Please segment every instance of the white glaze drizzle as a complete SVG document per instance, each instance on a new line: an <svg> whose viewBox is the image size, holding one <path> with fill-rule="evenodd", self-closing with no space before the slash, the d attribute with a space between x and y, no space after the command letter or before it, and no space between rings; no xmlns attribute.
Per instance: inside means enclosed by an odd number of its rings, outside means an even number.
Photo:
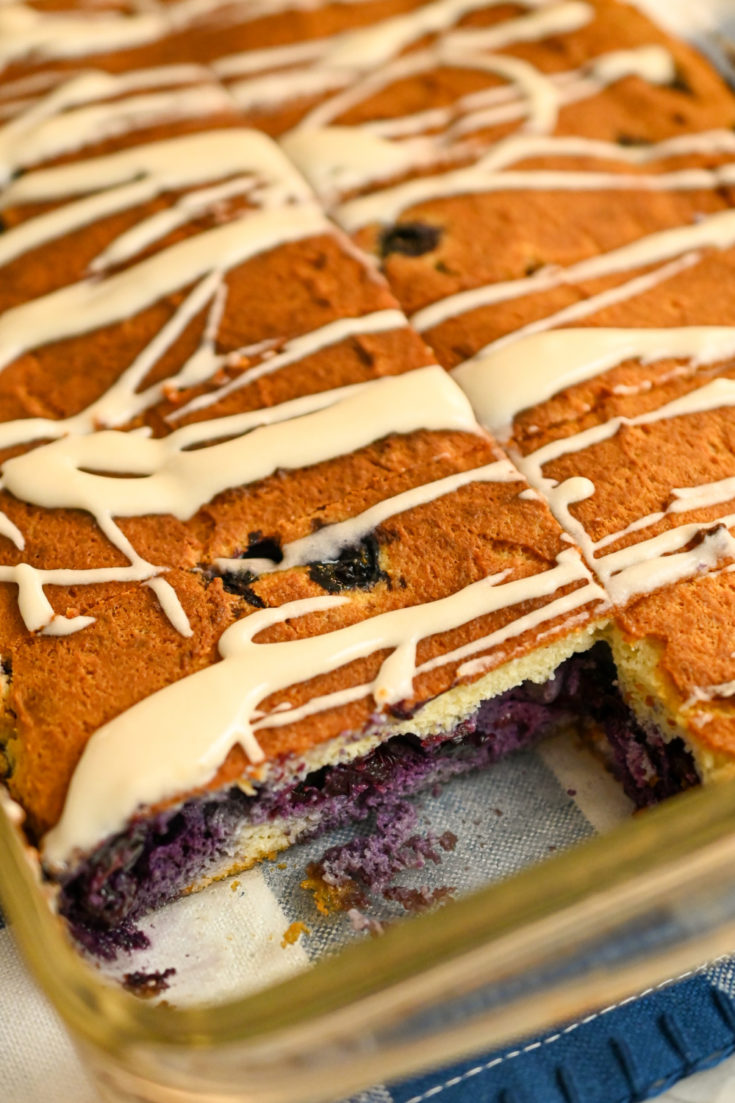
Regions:
<svg viewBox="0 0 735 1103"><path fill-rule="evenodd" d="M320 105L281 141L288 153L327 202L335 203L339 194L454 156L465 157L471 149L466 142L453 147L448 138L529 115L526 130L540 137L513 136L494 145L473 167L423 177L338 205L337 217L349 231L373 221L393 220L402 209L427 198L471 191L494 190L492 181L484 189L481 182L518 158L536 155L548 143L577 156L586 140L588 156L598 156L620 146L577 138L553 138L547 134L553 127L558 108L599 93L606 85L631 74L653 83L665 83L675 72L670 54L659 46L650 46L600 55L581 71L545 76L521 59L474 54L453 47L451 37L441 44L441 53L426 51L401 58L392 66L391 81L433 68L443 60L446 64L500 73L512 84L463 97L455 107L432 110L415 117L420 129L449 123L458 109L479 103L495 103L458 121L440 138L427 136L408 145L387 140L398 129L397 137L411 120L385 120L353 127L328 126L327 122L374 90L383 75L367 78L364 86L349 90L337 104L341 111L329 113ZM624 162L645 164L647 159L622 156ZM383 220L379 208L384 199L390 212ZM513 103L513 89L521 93L522 99Z"/></svg>
<svg viewBox="0 0 735 1103"><path fill-rule="evenodd" d="M572 324L620 303L643 294L700 262L701 254L697 252L690 252L648 272L630 279L607 290L580 300L549 315L543 316L497 339L480 351L479 356L531 335Z"/></svg>
<svg viewBox="0 0 735 1103"><path fill-rule="evenodd" d="M280 352L265 359L221 386L193 399L170 414L167 420L174 422L191 413L210 406L265 375L269 375L320 351L353 337L392 331L406 326L406 318L398 309L387 309L354 318L341 318L288 341ZM220 368L237 362L241 354L241 349L217 356L210 355L203 367L203 377L207 378Z"/></svg>
<svg viewBox="0 0 735 1103"><path fill-rule="evenodd" d="M478 308L584 281L597 279L629 270L656 264L692 250L708 248L727 249L735 245L735 211L727 210L706 217L694 224L655 232L606 253L598 254L566 267L547 267L529 277L490 284L452 295L417 312L411 318L412 324L421 331L429 330L451 318Z"/></svg>
<svg viewBox="0 0 735 1103"><path fill-rule="evenodd" d="M690 695L682 706L684 710L688 709L703 702L710 702L716 699L726 699L735 696L735 679L721 683L708 685L704 686L695 686Z"/></svg>
<svg viewBox="0 0 735 1103"><path fill-rule="evenodd" d="M39 247L60 236L137 205L147 203L166 191L184 189L223 178L240 177L237 194L255 189L259 207L309 201L309 190L272 143L255 131L228 129L152 143L106 156L27 173L11 183L0 195L1 204L11 206L54 201L83 194L84 197L8 229L0 239L0 263L7 263L28 249ZM117 264L152 241L138 225L132 249L119 239L107 251L107 262ZM182 224L198 212L196 203L188 206L186 194L172 216L166 211L169 220L163 232ZM219 187L231 187L232 180ZM98 260L96 269L105 266ZM213 201L209 195L205 205Z"/></svg>
<svg viewBox="0 0 735 1103"><path fill-rule="evenodd" d="M429 367L328 392L302 397L282 405L187 426L161 439L106 429L90 435L69 435L4 462L3 474L4 487L20 499L49 509L68 508L85 509L97 518L169 514L183 520L190 518L200 507L226 489L263 479L279 468L298 468L332 459L394 433L446 429L474 433L478 431L468 400L440 367ZM237 435L206 448L189 449L196 443Z"/></svg>
<svg viewBox="0 0 735 1103"><path fill-rule="evenodd" d="M281 139L281 144L290 158L303 172L327 204L335 203L341 193L362 186L367 182L397 176L443 159L467 155L466 143L454 148L437 144L435 139L426 137L396 144L360 128L356 139L354 128L339 126L314 126L305 122ZM467 68L499 75L513 82L524 94L528 109L527 131L540 134L553 128L556 122L558 99L553 83L523 60L510 57L451 53L445 45L442 52L446 62L458 68ZM395 64L404 76L420 67L432 68L428 59L421 61L424 55L409 55Z"/></svg>
<svg viewBox="0 0 735 1103"><path fill-rule="evenodd" d="M370 74L347 89L321 103L305 116L298 128L307 130L322 128L366 99L398 80L430 70L441 64L483 68L491 59L486 54L470 53L477 50L500 50L508 46L526 41L537 41L552 33L563 33L579 29L588 23L592 15L590 5L574 0L569 0L517 18L506 20L494 27L453 32L442 37L435 46L409 54L392 62L387 61L390 54L390 43L380 49L387 59L376 73L369 65L365 67ZM362 46L359 36L365 32L357 31L346 49L339 45L336 58L350 61L359 66ZM414 26L416 18L425 9L420 8L398 20ZM530 66L523 66L530 80L542 76ZM520 60L505 56L504 61L512 62Z"/></svg>
<svg viewBox="0 0 735 1103"><path fill-rule="evenodd" d="M176 592L169 582L161 577L155 577L143 583L155 593L163 611L175 629L184 637L191 637L193 633L190 623Z"/></svg>
<svg viewBox="0 0 735 1103"><path fill-rule="evenodd" d="M170 387L181 387L191 385L206 377L200 370L199 358L197 352L175 375L150 386L140 393L138 387L153 366L182 333L186 327L209 302L216 303L219 291L223 289L221 272L214 272L209 274L195 286L169 320L108 390L79 413L62 419L38 418L24 418L0 423L0 448L5 448L42 439L57 439L68 434L93 433L99 429L120 426L132 420L164 397ZM204 345L205 355L208 345L205 337Z"/></svg>
<svg viewBox="0 0 735 1103"><path fill-rule="evenodd" d="M505 84L465 94L446 107L432 108L399 116L365 121L355 128L387 138L401 139L428 130L446 128L453 134L522 118L528 108L519 95L519 90L514 84ZM599 72L613 72L605 63L608 58L620 56L621 51L612 51L597 56L580 68L545 74L550 83L555 86L557 99L560 105L566 106L600 93L606 86L595 73L595 67L600 62ZM673 73L673 63L669 54L659 46L643 46L623 52L629 71L625 74L646 79L657 77L666 63L669 74ZM501 146L506 139L496 144Z"/></svg>
<svg viewBox="0 0 735 1103"><path fill-rule="evenodd" d="M54 614L52 618L41 630L41 635L52 636L66 636L72 634L93 623L95 618L88 616L79 616L67 617Z"/></svg>
<svg viewBox="0 0 735 1103"><path fill-rule="evenodd" d="M129 567L96 568L75 570L64 568L43 570L22 562L15 566L0 566L0 581L16 585L18 589L18 605L23 620L29 631L41 631L45 634L68 634L80 630L93 622L94 618L81 616L70 618L61 617L56 615L44 592L44 587L48 585L64 586L94 584L113 582L144 582L155 576L160 569L135 556Z"/></svg>
<svg viewBox="0 0 735 1103"><path fill-rule="evenodd" d="M278 468L307 466L348 453L392 433L407 433L422 429L451 429L475 433L478 429L467 400L440 367L432 367L304 397L274 407L191 425L161 439L149 439L137 432L121 433L109 430L82 435L70 433L4 463L3 486L21 500L48 508L75 508L90 512L105 535L129 559L129 566L68 571L42 571L24 563L14 567L0 567L0 581L15 582L19 589L19 608L28 629L37 630L50 623L54 612L43 592L44 584L92 584L113 581L149 581L173 627L188 636L188 622L171 586L158 578L163 569L141 559L114 521L116 517L169 514L184 520L226 488L247 484L270 475ZM216 437L232 439L192 451L186 449ZM91 622L76 620L77 629Z"/></svg>
<svg viewBox="0 0 735 1103"><path fill-rule="evenodd" d="M513 448L514 460L529 482L541 492L563 528L572 535L613 601L623 605L634 597L717 566L721 560L735 557L735 542L727 527L735 523L734 513L703 524L687 523L602 556L597 553L604 547L660 522L664 517L731 501L735 480L726 479L698 487L673 489L673 500L666 509L637 520L625 528L594 543L570 507L595 495L595 486L587 477L573 476L560 482L544 473L545 466L563 456L582 451L614 436L624 426L644 425L735 405L735 380L719 377L661 406L636 417L619 416L566 437L559 437L524 457ZM482 358L462 364L453 374L468 395L481 423L506 434L518 412L630 359L648 363L664 359L687 359L695 365L715 364L735 356L735 327L685 327L665 330L601 329L561 330L522 339ZM688 551L683 549L699 535L702 540Z"/></svg>
<svg viewBox="0 0 735 1103"><path fill-rule="evenodd" d="M497 647L573 610L595 603L595 611L598 615L607 608L608 602L603 590L589 578L575 552L565 558L562 552L555 567L533 576L534 585L518 588L514 582L504 584L507 605L546 597L562 587L581 581L582 585L526 614L516 618L495 631L416 666L415 677L492 648L493 654L477 658L462 664L457 671L459 677L473 677L502 661L502 654L497 651ZM256 731L296 723L325 709L339 707L370 696L374 687L370 682L310 699L306 704L297 707L281 705L256 721L252 728ZM587 612L566 620L560 625L541 634L546 636L590 620ZM528 583L530 579L519 580Z"/></svg>
<svg viewBox="0 0 735 1103"><path fill-rule="evenodd" d="M595 554L603 548L622 541L631 534L653 526L672 514L688 512L711 507L735 500L735 477L727 477L723 479L686 488L672 488L671 493L671 500L664 510L660 510L637 519L618 531L612 532L588 545ZM719 523L720 519L713 523Z"/></svg>
<svg viewBox="0 0 735 1103"><path fill-rule="evenodd" d="M260 74L267 71L289 68L303 62L319 61L329 49L329 44L335 41L338 36L332 36L325 38L308 40L304 42L295 42L278 46L250 49L245 52L225 56L211 62L211 68L220 78L239 77L255 73Z"/></svg>
<svg viewBox="0 0 735 1103"><path fill-rule="evenodd" d="M419 37L451 27L458 19L478 8L485 8L501 0L490 0L490 5L474 0L436 0L403 15L392 17L367 27L308 42L276 47L270 47L220 59L213 64L214 71L223 77L252 74L245 79L236 80L227 87L238 105L245 110L274 108L291 99L318 95L353 84L365 73L376 68L375 55L380 54L384 65ZM536 19L530 23L523 19L503 34L509 43L517 34L519 40L540 35L544 29ZM403 71L406 64L414 71L424 65L431 54L423 50L420 55L397 63L397 71ZM549 0L525 0L524 7L544 7ZM345 101L343 96L338 99L337 107ZM334 112L334 104L329 104L329 113ZM445 38L437 48L444 49ZM467 52L464 40L461 48Z"/></svg>
<svg viewBox="0 0 735 1103"><path fill-rule="evenodd" d="M684 359L697 365L714 364L735 356L735 327L692 327L660 329L612 329L599 327L561 330L528 337L467 361L454 370L453 376L468 396L481 423L498 436L507 437L515 417L523 410L545 401L569 387L590 379L628 360L639 360L643 365L664 359ZM681 398L685 411L709 395L706 386ZM729 381L723 380L709 384L724 398L730 391ZM617 431L610 422L605 424L604 433ZM590 432L596 434L604 428L596 425ZM559 447L567 446L570 439L566 437ZM553 441L548 456L558 446ZM672 411L662 416L676 416Z"/></svg>
<svg viewBox="0 0 735 1103"><path fill-rule="evenodd" d="M735 540L725 526L735 524L735 514L708 525L681 526L673 531L683 543L686 535L690 540L702 536L696 546L687 551L670 551L668 542L660 537L635 545L638 555L635 561L617 570L604 557L596 561L595 570L604 582L606 591L614 603L624 605L633 598L671 584L688 579L700 573L714 569L724 561L735 558Z"/></svg>
<svg viewBox="0 0 735 1103"><path fill-rule="evenodd" d="M73 284L8 310L0 319L0 368L27 351L112 324L135 314L175 291L188 285L212 270L226 271L261 253L282 244L332 232L331 227L318 207L306 203L294 207L253 211L238 220L185 239L100 283L88 280Z"/></svg>
<svg viewBox="0 0 735 1103"><path fill-rule="evenodd" d="M634 76L653 84L668 83L675 74L673 60L668 51L659 46L642 46L628 50L618 50L603 54L593 59L580 69L551 75L550 82L558 87L557 96L560 105L568 106L597 95L615 81ZM479 92L476 96L476 108L457 120L451 129L454 134L459 135L492 127L523 117L526 109L523 103L515 99L511 102L504 98L487 96L487 107L481 107L483 97Z"/></svg>
<svg viewBox="0 0 735 1103"><path fill-rule="evenodd" d="M51 93L0 127L0 183L6 183L15 171L82 148L90 143L118 137L143 128L184 119L206 117L232 108L231 100L226 91L211 83L202 83L189 87L176 85L172 90L142 92L108 100L129 90L129 79L95 71L79 75L53 89Z"/></svg>
<svg viewBox="0 0 735 1103"><path fill-rule="evenodd" d="M42 61L67 59L131 49L149 44L171 33L191 26L216 12L221 21L245 22L282 11L306 9L319 6L319 0L255 0L249 3L222 4L222 0L182 0L174 4L152 4L137 12L39 11L20 3L0 3L0 65L8 65L21 60ZM362 0L340 0L344 3L358 3Z"/></svg>
<svg viewBox="0 0 735 1103"><path fill-rule="evenodd" d="M563 634L572 626L590 620L586 614L571 618L566 615L591 603L595 603L594 613L598 616L609 608L609 600L604 590L591 580L537 609L518 618L505 628L499 629L477 641L482 649L494 648L528 631L533 631L541 625L560 616L566 618L558 628L546 631L542 635L547 637L557 631ZM457 671L459 677L473 678L497 663L498 655L478 657L463 663ZM456 660L471 655L480 648L467 645L447 654L446 659ZM437 660L432 660L434 667L441 665ZM430 663L426 663L419 670L429 668Z"/></svg>
<svg viewBox="0 0 735 1103"><path fill-rule="evenodd" d="M371 26L344 33L328 48L327 59L332 66L371 71L383 66L418 39L428 35L434 35L453 27L461 18L478 10L485 10L504 1L502 0L460 0L435 0L406 13L389 18ZM484 35L491 34L495 40L511 43L521 40L517 37L531 20L529 33L534 39L548 32L537 28L537 21L548 17L547 12L568 8L569 4L549 7L545 0L522 0L523 6L528 8L541 7L543 12L505 21ZM584 25L592 16L587 4L576 4L580 11L577 15L579 25ZM474 43L477 39L473 30L470 34ZM487 49L498 48L494 46L480 46Z"/></svg>
<svg viewBox="0 0 735 1103"><path fill-rule="evenodd" d="M550 170L487 172L481 161L472 167L436 176L422 177L377 193L348 201L337 208L335 215L342 226L352 232L372 223L387 224L394 222L405 209L436 199L445 199L464 194L483 194L498 191L705 191L735 183L735 165L730 164L711 169L690 169L652 174L629 175L624 173Z"/></svg>
<svg viewBox="0 0 735 1103"><path fill-rule="evenodd" d="M385 499L357 515L346 520L327 525L316 532L286 544L282 548L282 558L278 563L263 559L221 558L214 562L219 570L237 573L251 572L259 574L286 569L312 562L334 560L344 547L352 546L389 518L455 492L462 487L476 482L515 482L523 478L508 460L500 460L490 464L460 472L416 487Z"/></svg>
<svg viewBox="0 0 735 1103"><path fill-rule="evenodd" d="M264 759L252 728L252 715L271 694L385 649L391 649L369 690L380 705L410 696L416 669L416 646L423 638L451 630L504 607L553 593L561 586L587 577L578 553L570 549L560 553L556 567L527 578L505 581L506 572L483 579L445 598L376 615L336 631L278 643L255 643L258 633L284 621L334 608L347 600L339 597L316 597L253 613L229 627L218 642L222 661L177 682L148 697L96 731L87 744L72 779L62 817L43 841L44 858L52 867L61 868L76 851L89 848L101 838L121 828L141 804L151 804L208 782L233 745L240 742L252 763ZM330 695L332 707L355 699L355 687ZM108 769L111 761L120 762L114 771ZM585 599L597 596L586 591Z"/></svg>
<svg viewBox="0 0 735 1103"><path fill-rule="evenodd" d="M116 13L95 14L74 12L40 12L21 4L8 4L0 7L0 63L7 65L25 58L36 60L62 59L135 47L151 42L165 34L171 24L157 12L148 12L135 15Z"/></svg>

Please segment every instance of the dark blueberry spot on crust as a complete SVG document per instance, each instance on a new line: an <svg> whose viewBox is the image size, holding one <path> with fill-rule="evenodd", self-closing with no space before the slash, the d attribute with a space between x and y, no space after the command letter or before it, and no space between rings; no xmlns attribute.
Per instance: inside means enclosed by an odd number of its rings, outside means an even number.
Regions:
<svg viewBox="0 0 735 1103"><path fill-rule="evenodd" d="M373 535L367 537L358 544L343 549L337 559L333 561L313 563L309 565L309 577L329 593L338 593L346 589L370 589L382 579L387 579L387 575L380 567L378 542Z"/></svg>
<svg viewBox="0 0 735 1103"><path fill-rule="evenodd" d="M176 973L176 969L172 967L163 971L145 972L141 971L126 973L123 977L123 988L132 994L142 998L151 998L157 996L170 987L168 979Z"/></svg>
<svg viewBox="0 0 735 1103"><path fill-rule="evenodd" d="M430 252L438 245L442 232L440 228L417 222L397 223L385 229L380 236L380 255L384 258L393 253L397 253L411 257L417 257Z"/></svg>
<svg viewBox="0 0 735 1103"><path fill-rule="evenodd" d="M221 578L223 587L227 593L242 597L251 605L257 608L265 608L265 602L252 588L252 584L259 577L250 571L235 572L231 571L225 571L212 576Z"/></svg>
<svg viewBox="0 0 735 1103"><path fill-rule="evenodd" d="M649 139L625 133L619 133L616 139L617 144L623 147L634 147L647 146L652 144Z"/></svg>
<svg viewBox="0 0 735 1103"><path fill-rule="evenodd" d="M686 76L681 68L676 67L674 78L669 82L668 87L673 90L690 96L694 95L694 91Z"/></svg>
<svg viewBox="0 0 735 1103"><path fill-rule="evenodd" d="M246 559L257 558L268 559L277 564L283 560L283 554L280 540L276 537L263 537L260 531L249 533L249 541L247 549L239 557Z"/></svg>
<svg viewBox="0 0 735 1103"><path fill-rule="evenodd" d="M236 571L211 572L211 577L221 577L224 591L243 597L248 603L257 608L265 608L265 602L252 588L252 584L257 581L258 576L252 571L248 570ZM237 557L244 560L251 559L267 559L276 564L282 562L283 556L280 542L277 538L269 537L263 538L262 533L258 531L249 534L249 541L247 549Z"/></svg>

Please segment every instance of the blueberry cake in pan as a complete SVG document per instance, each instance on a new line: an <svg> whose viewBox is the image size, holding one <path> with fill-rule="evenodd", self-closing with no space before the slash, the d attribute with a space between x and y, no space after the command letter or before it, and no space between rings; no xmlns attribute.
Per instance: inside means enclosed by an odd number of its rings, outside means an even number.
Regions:
<svg viewBox="0 0 735 1103"><path fill-rule="evenodd" d="M365 0L316 6L293 0L181 0L148 8L13 5L0 9L0 603L0 769L62 912L88 947L124 943L131 919L159 903L242 868L322 828L366 816L386 798L482 766L571 722L605 736L618 776L641 806L730 768L728 698L735 683L730 607L735 464L728 432L734 338L726 315L735 101L705 61L620 3Z"/></svg>

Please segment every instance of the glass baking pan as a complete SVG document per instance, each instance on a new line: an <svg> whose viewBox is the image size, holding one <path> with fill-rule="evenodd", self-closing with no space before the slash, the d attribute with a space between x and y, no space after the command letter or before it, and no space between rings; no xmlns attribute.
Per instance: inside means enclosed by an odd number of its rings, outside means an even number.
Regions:
<svg viewBox="0 0 735 1103"><path fill-rule="evenodd" d="M735 781L682 795L606 833L432 913L395 925L380 938L356 944L300 975L247 997L213 1006L184 1008L153 1006L104 981L74 950L47 904L10 815L0 813L0 894L16 938L34 975L69 1028L103 1096L114 1102L255 1101L259 1103L326 1103L382 1079L396 1078L576 1017L735 948Z"/></svg>
<svg viewBox="0 0 735 1103"><path fill-rule="evenodd" d="M281 981L243 995L183 1006L144 1002L112 983L77 952L51 909L37 869L23 844L12 802L0 798L0 901L31 971L68 1028L101 1094L110 1103L216 1103L329 1103L365 1087L439 1065L573 1019L735 950L735 780L704 790L692 791L509 877L450 902L437 911L392 925L380 938L360 940ZM641 5L683 34L689 32L724 72L728 66L728 19L735 25L733 0L694 4L683 0L647 0ZM722 34L712 35L706 29L718 21Z"/></svg>

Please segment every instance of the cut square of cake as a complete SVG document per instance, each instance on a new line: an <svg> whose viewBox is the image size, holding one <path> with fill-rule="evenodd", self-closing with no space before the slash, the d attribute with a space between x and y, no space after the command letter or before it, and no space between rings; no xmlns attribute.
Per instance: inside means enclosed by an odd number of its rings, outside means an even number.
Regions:
<svg viewBox="0 0 735 1103"><path fill-rule="evenodd" d="M511 453L532 484L541 490L558 519L574 537L616 609L609 635L621 690L639 718L654 759L665 747L686 748L703 780L732 774L734 657L728 642L732 633L735 475L733 432L735 328L708 324L642 329L602 325L582 329L568 329L520 339L463 365L454 373L472 399L481 420L500 429L500 420L512 420ZM686 303L693 319L712 317L717 308L705 257L687 285ZM622 745L616 749L620 771L629 779L630 748ZM507 381L523 362L529 373L515 394ZM654 771L645 769L639 783L655 796ZM649 318L654 323L656 307L667 314L667 303L651 304ZM531 375L535 401L527 403Z"/></svg>

